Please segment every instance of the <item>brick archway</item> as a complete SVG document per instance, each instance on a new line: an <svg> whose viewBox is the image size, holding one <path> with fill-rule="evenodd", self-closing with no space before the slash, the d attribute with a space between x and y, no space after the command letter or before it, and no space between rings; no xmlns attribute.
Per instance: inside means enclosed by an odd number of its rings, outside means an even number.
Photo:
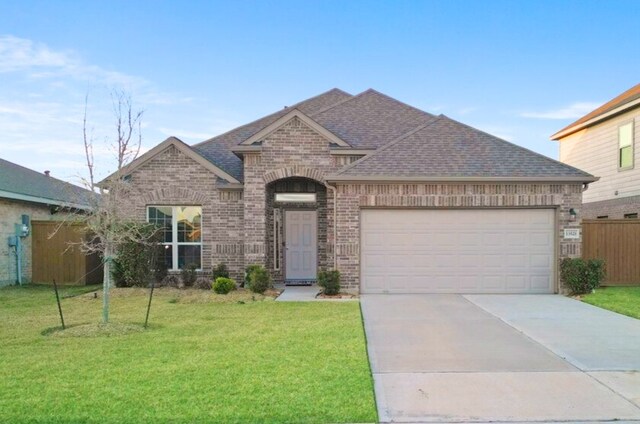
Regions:
<svg viewBox="0 0 640 424"><path fill-rule="evenodd" d="M152 203L156 202L161 203L183 203L186 201L195 204L205 204L207 201L207 197L205 194L197 192L188 188L171 186L164 188L160 188L143 194L142 197L146 203Z"/></svg>
<svg viewBox="0 0 640 424"><path fill-rule="evenodd" d="M315 181L321 184L325 185L324 177L324 173L318 169L295 165L290 167L282 168L266 172L263 177L265 184L268 184L281 179L295 177L307 178Z"/></svg>

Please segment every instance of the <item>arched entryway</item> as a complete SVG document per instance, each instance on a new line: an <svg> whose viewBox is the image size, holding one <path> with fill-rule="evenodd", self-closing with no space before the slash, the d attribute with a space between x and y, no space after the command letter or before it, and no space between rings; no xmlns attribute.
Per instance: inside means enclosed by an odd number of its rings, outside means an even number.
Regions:
<svg viewBox="0 0 640 424"><path fill-rule="evenodd" d="M266 184L266 237L267 267L271 272L275 281L291 284L302 284L316 281L318 269L326 269L327 257L327 189L323 184L311 178L295 176L277 179Z"/></svg>

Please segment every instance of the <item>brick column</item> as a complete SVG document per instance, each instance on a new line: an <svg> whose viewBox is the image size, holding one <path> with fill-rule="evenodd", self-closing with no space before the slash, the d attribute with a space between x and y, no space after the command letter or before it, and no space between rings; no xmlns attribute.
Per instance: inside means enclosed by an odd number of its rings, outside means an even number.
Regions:
<svg viewBox="0 0 640 424"><path fill-rule="evenodd" d="M259 154L246 154L244 160L244 254L245 266L252 264L261 264L266 266L266 252L265 248L266 238L266 186L262 174L261 158Z"/></svg>

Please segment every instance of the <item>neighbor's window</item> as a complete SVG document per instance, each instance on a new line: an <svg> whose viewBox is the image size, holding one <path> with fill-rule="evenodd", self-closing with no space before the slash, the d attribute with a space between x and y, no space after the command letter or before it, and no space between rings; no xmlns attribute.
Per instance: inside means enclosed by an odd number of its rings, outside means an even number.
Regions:
<svg viewBox="0 0 640 424"><path fill-rule="evenodd" d="M633 122L629 122L618 127L619 153L619 169L627 169L632 168L634 164L633 161L634 150L633 135Z"/></svg>
<svg viewBox="0 0 640 424"><path fill-rule="evenodd" d="M316 193L275 193L275 202L300 202L311 203L316 201Z"/></svg>
<svg viewBox="0 0 640 424"><path fill-rule="evenodd" d="M178 270L183 268L189 264L196 264L198 269L201 269L201 263L202 241L201 237L202 217L202 208L198 206L149 206L147 211L148 215L148 222L155 224L162 228L163 240L165 247L165 261L169 269L174 270Z"/></svg>
<svg viewBox="0 0 640 424"><path fill-rule="evenodd" d="M608 219L608 215L604 215L602 216L597 216L597 219Z"/></svg>
<svg viewBox="0 0 640 424"><path fill-rule="evenodd" d="M637 219L638 217L638 213L627 213L629 214L624 214L624 218L631 219Z"/></svg>

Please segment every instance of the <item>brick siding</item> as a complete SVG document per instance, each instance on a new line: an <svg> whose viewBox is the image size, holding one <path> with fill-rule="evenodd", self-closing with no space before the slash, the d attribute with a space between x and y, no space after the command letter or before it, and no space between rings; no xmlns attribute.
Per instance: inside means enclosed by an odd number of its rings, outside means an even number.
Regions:
<svg viewBox="0 0 640 424"><path fill-rule="evenodd" d="M337 267L341 271L344 287L351 291L359 291L360 277L360 208L452 208L495 207L499 208L514 207L552 207L558 210L557 235L557 250L559 258L581 256L581 240L564 240L562 237L564 228L574 228L579 226L579 221L571 221L569 212L571 208L579 208L582 197L582 184L356 184L338 184L337 189L337 236Z"/></svg>
<svg viewBox="0 0 640 424"><path fill-rule="evenodd" d="M630 196L632 197L627 197L596 202L583 203L580 214L583 219L595 219L601 216L606 216L610 219L623 219L625 214L638 213L640 217L640 196Z"/></svg>
<svg viewBox="0 0 640 424"><path fill-rule="evenodd" d="M283 271L275 272L273 268L273 193L268 190L269 184L284 179L304 178L316 181L320 185L324 185L324 176L340 167L330 155L328 140L297 118L295 117L263 139L261 152L246 154L244 161L244 184L245 264L255 263L264 264L278 280L283 278ZM333 238L332 192L322 188L318 193L318 197L315 207L318 211L319 222L318 231L318 264L320 268L332 267L333 259L331 246ZM294 207L310 207L310 205L290 205Z"/></svg>
<svg viewBox="0 0 640 424"><path fill-rule="evenodd" d="M549 207L557 210L557 253L559 258L580 256L581 240L566 240L562 238L563 229L579 226L579 220L571 222L569 214L571 208L580 209L582 194L582 184L517 184L471 183L442 184L432 183L412 184L337 183L337 226L336 249L334 253L334 189L325 185L324 176L337 170L352 159L337 159L330 154L328 140L295 117L262 140L261 151L244 153L244 191L228 191L220 188L217 177L173 147L153 158L133 173L131 183L140 189L140 195L130 202L132 216L142 220L146 218L146 205L200 205L203 209L203 268L207 270L219 262L227 263L234 279L242 280L244 266L255 263L264 264L278 280L283 278L282 270L275 273L273 261L273 221L274 211L272 183L282 180L301 178L318 182L318 199L316 205L319 215L318 240L318 264L320 268L332 268L335 260L343 278L343 284L348 291L359 292L360 256L360 208L464 208ZM293 207L309 207L309 205L289 205Z"/></svg>
<svg viewBox="0 0 640 424"><path fill-rule="evenodd" d="M219 180L217 176L184 154L172 145L164 151L151 159L132 173L130 181L136 194L123 205L133 219L140 221L146 220L147 206L154 205L178 206L183 205L202 206L202 268L207 274L215 264L223 262L228 266L232 277L240 281L244 278L243 235L243 224L244 212L242 191L228 191L219 188Z"/></svg>

